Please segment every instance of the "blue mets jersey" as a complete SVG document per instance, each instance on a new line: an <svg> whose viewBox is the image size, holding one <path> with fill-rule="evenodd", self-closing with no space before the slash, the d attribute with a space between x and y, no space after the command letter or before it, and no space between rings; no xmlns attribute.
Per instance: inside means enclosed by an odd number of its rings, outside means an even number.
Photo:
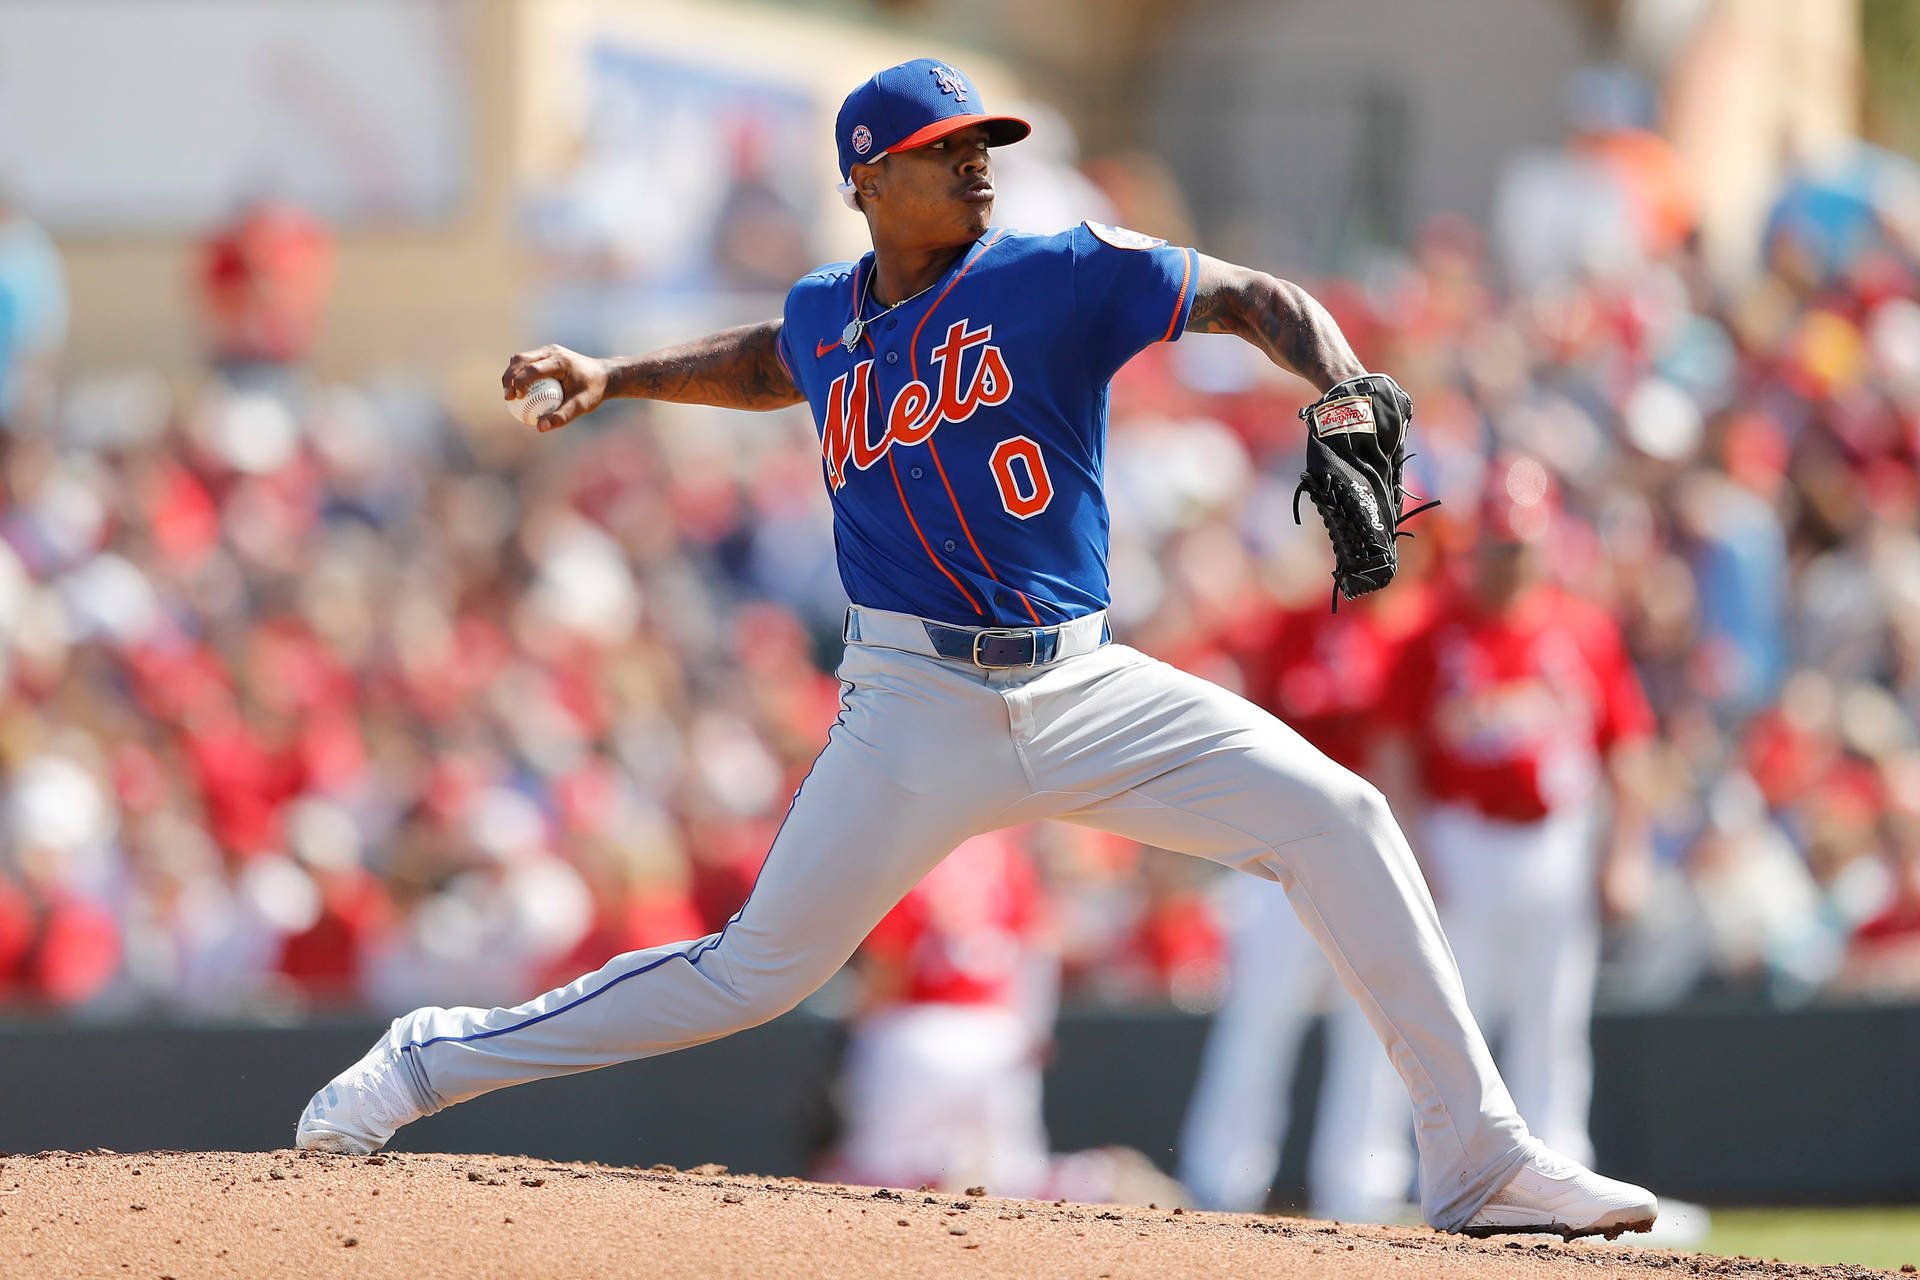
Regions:
<svg viewBox="0 0 1920 1280"><path fill-rule="evenodd" d="M852 602L962 625L1028 626L1063 622L1107 606L1109 519L1102 482L1110 378L1129 358L1151 343L1179 338L1193 302L1197 255L1129 231L1088 223L1049 237L994 228L963 253L933 288L888 312L868 296L873 257L821 268L798 281L787 297L779 354L812 409L820 434L842 581ZM868 321L853 350L842 342L857 310Z"/></svg>

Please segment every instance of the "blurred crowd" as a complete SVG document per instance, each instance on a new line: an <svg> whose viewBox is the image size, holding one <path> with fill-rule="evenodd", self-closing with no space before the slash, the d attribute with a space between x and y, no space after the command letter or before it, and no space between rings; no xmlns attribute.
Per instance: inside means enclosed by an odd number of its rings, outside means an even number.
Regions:
<svg viewBox="0 0 1920 1280"><path fill-rule="evenodd" d="M152 1009L198 1017L516 1001L595 967L611 954L716 930L744 898L789 799L836 716L840 595L814 430L803 409L759 415L618 405L550 439L415 379L320 382L303 371L332 275L330 236L295 209L260 205L209 239L195 283L208 335L208 369L189 379L133 370L54 381L65 318L57 252L21 213L0 211L0 1006L107 1016ZM1420 519L1408 577L1445 576L1463 560L1488 459L1525 452L1555 473L1564 509L1551 552L1557 579L1617 617L1659 723L1650 891L1612 933L1602 999L1653 1005L1711 994L1789 1002L1826 994L1920 993L1920 202L1905 164L1860 145L1837 162L1803 165L1778 197L1752 271L1734 281L1710 275L1695 244L1684 176L1657 135L1614 125L1514 164L1489 233L1443 219L1410 249L1312 284L1371 367L1394 373L1418 406L1412 487L1447 504ZM1243 638L1285 611L1326 607L1325 538L1289 518L1306 390L1230 339L1197 337L1146 352L1115 381L1110 449L1115 631L1132 643L1251 694ZM1075 828L1022 831L1044 872L1069 998L1210 1005L1223 979L1220 904L1233 887L1211 867ZM1125 185L1106 184L1116 220L1148 222Z"/></svg>

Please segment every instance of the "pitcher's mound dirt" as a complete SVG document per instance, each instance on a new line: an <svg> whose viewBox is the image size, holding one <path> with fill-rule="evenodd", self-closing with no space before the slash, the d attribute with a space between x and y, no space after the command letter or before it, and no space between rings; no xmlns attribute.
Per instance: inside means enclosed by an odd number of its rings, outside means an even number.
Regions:
<svg viewBox="0 0 1920 1280"><path fill-rule="evenodd" d="M1476 1243L1422 1229L1335 1226L1302 1220L1019 1201L727 1175L710 1165L687 1172L548 1163L524 1158L406 1154L359 1158L277 1153L48 1153L0 1157L0 1276L57 1280L73 1277L207 1278L360 1277L381 1280L487 1277L562 1277L571 1280L723 1280L734 1277L894 1280L904 1277L1104 1280L1257 1277L1551 1277L1650 1280L1653 1274L1851 1277L1884 1274L1511 1237Z"/></svg>

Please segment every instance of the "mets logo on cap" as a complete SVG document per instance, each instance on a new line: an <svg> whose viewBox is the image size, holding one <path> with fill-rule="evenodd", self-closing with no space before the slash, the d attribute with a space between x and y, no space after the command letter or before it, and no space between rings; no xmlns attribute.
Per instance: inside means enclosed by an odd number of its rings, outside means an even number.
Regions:
<svg viewBox="0 0 1920 1280"><path fill-rule="evenodd" d="M856 154L865 155L870 151L873 145L873 136L867 126L863 124L854 129L851 136L851 144Z"/></svg>
<svg viewBox="0 0 1920 1280"><path fill-rule="evenodd" d="M937 63L929 68L940 91L953 96L958 103L967 101L966 82L958 71L944 64Z"/></svg>

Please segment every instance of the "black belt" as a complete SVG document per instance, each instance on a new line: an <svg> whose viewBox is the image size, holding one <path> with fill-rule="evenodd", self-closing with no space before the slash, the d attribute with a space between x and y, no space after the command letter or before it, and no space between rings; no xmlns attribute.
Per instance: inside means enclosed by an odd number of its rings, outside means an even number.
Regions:
<svg viewBox="0 0 1920 1280"><path fill-rule="evenodd" d="M1059 628L1008 629L1004 628L968 629L924 621L926 634L939 656L948 660L969 662L978 667L991 669L1038 666L1053 661L1058 654L1061 636Z"/></svg>

